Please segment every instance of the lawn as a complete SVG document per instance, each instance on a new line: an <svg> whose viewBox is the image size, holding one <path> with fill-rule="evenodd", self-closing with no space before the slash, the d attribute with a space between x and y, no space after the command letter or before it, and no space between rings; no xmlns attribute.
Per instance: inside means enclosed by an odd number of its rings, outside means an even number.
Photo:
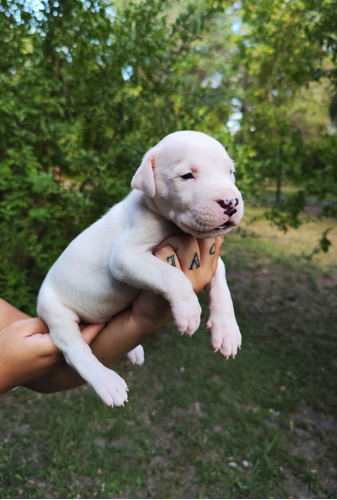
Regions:
<svg viewBox="0 0 337 500"><path fill-rule="evenodd" d="M145 344L146 362L143 367L134 367L125 361L116 368L129 384L129 403L123 408L107 409L87 387L55 395L39 395L21 388L0 398L0 498L337 498L337 393L336 389L337 369L336 327L337 323L337 230L335 221L316 222L308 219L299 230L281 234L260 217L262 210L247 208L247 218L239 232L233 232L226 237L224 252L228 278L243 338L243 346L235 360L225 360L213 352L205 326L207 311L205 296L201 295L204 308L202 327L192 338L181 337L170 324ZM334 243L328 254L319 253L307 259L325 227L333 227L328 236Z"/></svg>

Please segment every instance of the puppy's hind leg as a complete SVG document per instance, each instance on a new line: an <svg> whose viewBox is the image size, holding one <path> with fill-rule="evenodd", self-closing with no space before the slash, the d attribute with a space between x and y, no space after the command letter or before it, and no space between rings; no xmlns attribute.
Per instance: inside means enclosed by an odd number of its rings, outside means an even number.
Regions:
<svg viewBox="0 0 337 500"><path fill-rule="evenodd" d="M42 307L39 308L39 315L45 320L49 327L51 337L54 343L63 353L67 362L90 384L103 401L107 406L122 406L127 399L127 386L124 380L115 372L107 368L99 362L83 339L78 324L79 318L75 313L60 303L53 302L52 309L41 311Z"/></svg>
<svg viewBox="0 0 337 500"><path fill-rule="evenodd" d="M138 345L138 346L128 353L127 356L128 360L133 364L139 365L139 366L143 365L145 359L144 354L144 350L142 346L140 345Z"/></svg>
<svg viewBox="0 0 337 500"><path fill-rule="evenodd" d="M84 341L77 323L73 321L53 321L50 329L52 338L57 347L61 349L67 362L90 384L103 401L107 406L122 406L127 400L127 385L123 379L115 372L105 367L93 354L90 348Z"/></svg>

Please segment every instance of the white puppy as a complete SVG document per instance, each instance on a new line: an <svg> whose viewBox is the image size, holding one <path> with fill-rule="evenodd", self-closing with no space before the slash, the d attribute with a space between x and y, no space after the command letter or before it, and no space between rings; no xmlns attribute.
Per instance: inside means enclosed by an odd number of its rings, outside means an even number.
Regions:
<svg viewBox="0 0 337 500"><path fill-rule="evenodd" d="M82 320L86 322L104 322L130 305L140 289L147 289L163 295L170 303L175 324L179 332L192 335L199 327L201 308L190 282L178 268L169 265L152 255L153 249L169 235L185 232L197 238L207 238L222 235L239 223L243 214L243 203L241 195L235 184L233 163L223 147L218 141L200 132L184 131L168 135L146 154L131 183L133 189L130 194L71 242L49 271L39 291L37 314L48 324L54 344L63 352L66 359L94 389L107 405L122 405L127 399L127 385L121 377L100 363L82 338L78 324ZM241 343L241 336L235 317L231 297L226 281L224 263L219 259L218 268L208 287L210 306L210 317L207 324L211 329L211 341L214 349L219 350L225 357L234 356ZM139 346L130 355L130 359L143 361L143 349Z"/></svg>

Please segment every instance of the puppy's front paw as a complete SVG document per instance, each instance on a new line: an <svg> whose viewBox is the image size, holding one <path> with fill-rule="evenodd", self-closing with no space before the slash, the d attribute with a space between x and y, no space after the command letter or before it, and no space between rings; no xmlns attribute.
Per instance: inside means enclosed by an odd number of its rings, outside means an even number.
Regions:
<svg viewBox="0 0 337 500"><path fill-rule="evenodd" d="M102 367L97 375L91 383L92 386L96 392L101 398L106 405L111 406L124 406L124 404L129 399L127 394L128 388L126 382L114 371L102 366Z"/></svg>
<svg viewBox="0 0 337 500"><path fill-rule="evenodd" d="M142 346L140 345L139 345L127 354L127 357L132 364L141 365L139 366L143 365L145 359L144 356L144 350Z"/></svg>
<svg viewBox="0 0 337 500"><path fill-rule="evenodd" d="M215 321L210 318L207 323L207 327L211 329L211 342L213 347L215 351L219 351L227 360L231 355L233 358L236 356L238 348L242 347L241 346L241 334L238 326L235 320L228 323L219 320Z"/></svg>
<svg viewBox="0 0 337 500"><path fill-rule="evenodd" d="M174 320L175 325L177 329L181 334L185 333L190 336L198 329L200 324L201 308L196 295L192 295L189 300L178 304L172 305L172 312Z"/></svg>

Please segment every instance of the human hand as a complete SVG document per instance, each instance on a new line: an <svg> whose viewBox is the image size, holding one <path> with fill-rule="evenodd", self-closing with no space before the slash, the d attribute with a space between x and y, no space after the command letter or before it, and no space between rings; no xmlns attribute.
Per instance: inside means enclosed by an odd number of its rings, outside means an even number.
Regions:
<svg viewBox="0 0 337 500"><path fill-rule="evenodd" d="M171 236L164 240L154 252L155 256L181 270L191 282L195 293L199 292L209 283L217 268L219 258L223 241L223 237L219 237L211 239L197 239L191 236L183 235L178 236ZM132 313L135 321L143 327L145 331L148 329L152 330L153 325L157 325L157 329L171 319L171 311L168 303L162 296L149 291L142 291L134 301L132 307Z"/></svg>
<svg viewBox="0 0 337 500"><path fill-rule="evenodd" d="M0 394L5 392L18 385L23 385L33 379L41 376L45 374L53 367L62 361L62 355L53 343L49 334L47 326L43 321L37 318L29 318L17 321L10 324L0 332L0 349L2 361L0 367ZM102 329L104 325L88 325L82 332L83 338L89 344Z"/></svg>

